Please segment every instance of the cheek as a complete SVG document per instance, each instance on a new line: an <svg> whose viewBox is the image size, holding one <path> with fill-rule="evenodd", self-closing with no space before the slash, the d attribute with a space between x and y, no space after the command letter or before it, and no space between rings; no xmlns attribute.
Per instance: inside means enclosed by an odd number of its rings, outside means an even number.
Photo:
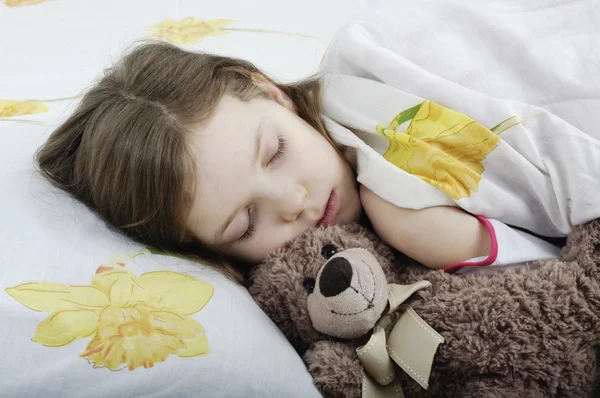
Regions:
<svg viewBox="0 0 600 398"><path fill-rule="evenodd" d="M307 156L312 158L314 156L313 152L317 152L321 155L331 145L320 133L307 123L301 119L297 118L300 120L289 123L289 128L286 135L295 148L292 149L297 149Z"/></svg>
<svg viewBox="0 0 600 398"><path fill-rule="evenodd" d="M331 145L326 141L319 137L311 137L310 139L304 140L291 151L290 154L287 173L293 175L300 172L305 177L312 177L311 180L329 180L330 176L338 170L338 163L336 158L337 154Z"/></svg>
<svg viewBox="0 0 600 398"><path fill-rule="evenodd" d="M229 250L228 254L252 263L258 263L263 261L267 254L274 250L285 246L289 238L287 238L286 231L278 230L276 227L269 223L261 226L260 230L251 241L245 242L236 247Z"/></svg>

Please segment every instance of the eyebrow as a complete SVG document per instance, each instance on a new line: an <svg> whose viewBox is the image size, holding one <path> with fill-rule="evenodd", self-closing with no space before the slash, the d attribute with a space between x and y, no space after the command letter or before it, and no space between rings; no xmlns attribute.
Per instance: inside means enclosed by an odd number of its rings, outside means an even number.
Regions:
<svg viewBox="0 0 600 398"><path fill-rule="evenodd" d="M265 122L266 116L264 116L255 131L254 146L254 152L253 156L252 165L254 165L259 161L259 157L260 153ZM235 210L226 220L222 225L216 232L214 236L214 241L217 242L221 239L223 235L238 213L241 207Z"/></svg>

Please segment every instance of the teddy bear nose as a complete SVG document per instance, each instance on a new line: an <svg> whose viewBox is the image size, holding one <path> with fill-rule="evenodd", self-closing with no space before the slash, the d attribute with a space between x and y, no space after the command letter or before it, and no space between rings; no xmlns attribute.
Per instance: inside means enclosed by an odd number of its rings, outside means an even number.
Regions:
<svg viewBox="0 0 600 398"><path fill-rule="evenodd" d="M352 267L349 262L349 261L342 257L336 257L328 262L325 266L321 274L319 282L319 288L322 295L326 297L333 297L343 292L351 285L352 275Z"/></svg>

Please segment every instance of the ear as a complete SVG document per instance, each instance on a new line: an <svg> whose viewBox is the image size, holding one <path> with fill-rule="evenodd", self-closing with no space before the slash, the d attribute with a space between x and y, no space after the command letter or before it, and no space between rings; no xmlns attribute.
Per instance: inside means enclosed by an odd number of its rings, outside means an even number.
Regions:
<svg viewBox="0 0 600 398"><path fill-rule="evenodd" d="M295 112L295 107L293 102L290 97L272 82L267 78L263 75L259 73L253 73L252 78L253 82L271 98L284 107L290 111Z"/></svg>

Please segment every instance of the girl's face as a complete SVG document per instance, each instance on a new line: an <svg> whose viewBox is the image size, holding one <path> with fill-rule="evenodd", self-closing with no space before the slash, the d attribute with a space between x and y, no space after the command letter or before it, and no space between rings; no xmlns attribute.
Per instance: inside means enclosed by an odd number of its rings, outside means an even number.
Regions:
<svg viewBox="0 0 600 398"><path fill-rule="evenodd" d="M295 114L289 98L272 85L267 90L273 99L258 98L245 102L228 95L224 96L211 120L193 134L192 143L197 165L196 194L187 222L188 230L207 247L227 256L235 257L253 263L260 262L269 251L283 246L288 242L308 229L324 223L352 223L360 217L361 209L358 191L353 171L332 145L311 126Z"/></svg>

